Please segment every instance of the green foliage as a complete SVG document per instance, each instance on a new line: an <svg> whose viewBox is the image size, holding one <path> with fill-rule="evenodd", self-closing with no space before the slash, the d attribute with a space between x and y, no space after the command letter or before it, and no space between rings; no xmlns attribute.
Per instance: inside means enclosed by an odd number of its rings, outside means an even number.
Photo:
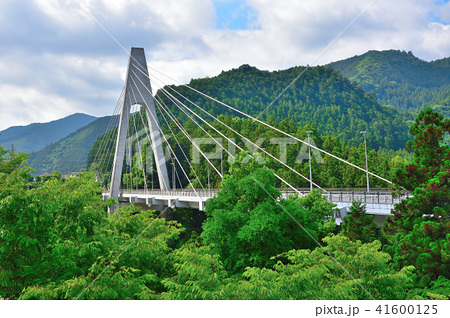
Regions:
<svg viewBox="0 0 450 318"><path fill-rule="evenodd" d="M213 251L221 256L225 269L231 273L238 273L248 266L264 267L274 263L269 257L296 248L309 248L315 246L315 240L330 228L324 224L327 217L332 216L333 205L320 198L320 193L313 193L311 198L291 198L287 200L280 199L280 192L275 189L275 177L271 171L252 160L247 163L242 163L249 154L244 152L237 159L230 169L231 175L226 177L217 196L209 200L204 211L208 217L204 223L202 237L206 245L211 245Z"/></svg>
<svg viewBox="0 0 450 318"><path fill-rule="evenodd" d="M32 285L45 284L49 282L59 282L81 273L83 269L89 268L93 259L88 247L91 242L96 228L101 222L105 209L105 205L100 196L101 191L93 180L91 175L82 175L79 179L69 178L64 183L60 180L53 178L40 187L35 189L27 190L28 171L18 168L9 174L0 178L0 218L1 230L0 253L1 262L0 273L2 284L0 288L0 295L7 298L16 298L22 290Z"/></svg>
<svg viewBox="0 0 450 318"><path fill-rule="evenodd" d="M220 261L220 256L214 253L209 247L203 246L196 240L192 240L180 249L174 252L174 268L177 274L172 277L166 279L162 282L168 291L161 294L161 299L174 300L187 300L210 299L222 299L221 291L228 281L228 275Z"/></svg>
<svg viewBox="0 0 450 318"><path fill-rule="evenodd" d="M366 214L366 206L359 201L354 201L351 206L349 215L343 218L343 222L341 230L341 234L347 237L353 241L360 241L363 243L369 243L374 241L377 237L377 224L373 220L373 215Z"/></svg>
<svg viewBox="0 0 450 318"><path fill-rule="evenodd" d="M396 149L402 148L408 138L407 133L406 118L393 108L381 106L374 97L330 67L295 67L287 70L274 72L262 71L247 65L243 65L237 69L222 73L216 77L192 80L189 86L240 110L250 115L257 116L262 112L263 119L280 122L288 118L299 126L315 126L318 134L335 136L340 140L355 146L360 143L359 131L364 130L374 133L369 140L369 145L375 149L383 148ZM175 90L213 115L241 116L235 112L197 94L183 86L165 88L169 91ZM187 119L162 92L158 92L156 97L162 100L184 123ZM277 96L301 73L301 77L277 99ZM190 103L186 102L187 107L197 111ZM239 131L245 135L248 131ZM275 100L274 104L270 103Z"/></svg>
<svg viewBox="0 0 450 318"><path fill-rule="evenodd" d="M118 210L116 213L103 220L102 226L97 229L94 239L85 247L84 253L91 255L89 266L85 268L76 275L59 281L52 281L49 285L37 284L26 289L20 299L156 299L156 295L164 290L161 279L172 274L172 262L169 254L171 250L169 244L178 237L181 230L179 224L175 222L167 222L163 219L155 219L155 213L148 211L141 211L132 205Z"/></svg>
<svg viewBox="0 0 450 318"><path fill-rule="evenodd" d="M239 281L233 291L234 299L373 299L404 299L406 292L411 285L412 267L404 268L398 272L390 270L388 264L390 258L388 254L379 251L381 244L378 240L364 245L359 241L354 243L344 236L339 235L325 238L325 249L317 248L312 251L306 250L293 250L286 253L288 263L279 262L275 265L273 270L254 268L248 268L244 274L245 280Z"/></svg>
<svg viewBox="0 0 450 318"><path fill-rule="evenodd" d="M86 169L86 163L89 152L93 145L96 138L104 133L111 119L111 116L100 118L70 134L66 137L54 143L50 144L41 150L30 155L29 160L29 164L35 171L38 175L51 172L57 170L62 173L79 172Z"/></svg>
<svg viewBox="0 0 450 318"><path fill-rule="evenodd" d="M169 291L162 294L164 299L197 299L268 300L317 299L369 299L373 297L377 299L405 299L407 291L412 285L412 267L405 268L397 272L390 269L388 265L390 258L389 254L379 251L382 244L378 241L366 244L359 242L353 242L343 236L339 235L325 238L325 249L319 247L312 250L292 250L277 256L278 262L271 268L247 267L243 274L230 277L224 269L219 257L211 250L205 246L191 244L176 252L176 263L177 275L163 282Z"/></svg>
<svg viewBox="0 0 450 318"><path fill-rule="evenodd" d="M111 202L102 200L101 189L89 173L82 173L79 178L58 178L58 174L33 189L27 189L31 170L22 166L27 155L11 153L0 148L0 297L12 299L74 299L80 295L80 299L154 299L156 294L163 291L162 278L173 275L170 256L171 246L178 238L182 230L178 223L155 218L155 213L147 211L140 211L133 206L120 209L113 215L109 216L106 212L106 208Z"/></svg>
<svg viewBox="0 0 450 318"><path fill-rule="evenodd" d="M98 255L97 259L84 275L64 282L58 286L48 286L48 289L57 289L56 299L156 299L156 294L164 290L160 278L165 277L171 273L172 266L169 254L171 249L168 245L177 238L181 230L179 224L172 222L166 223L164 219L155 219L155 214L148 211L141 211L136 214L137 210L133 205L119 210L113 215L108 217L108 222L104 228L99 231L98 235L102 244L102 253ZM95 285L85 290L95 279ZM28 290L23 297L28 298Z"/></svg>
<svg viewBox="0 0 450 318"><path fill-rule="evenodd" d="M414 142L408 145L414 152L414 160L402 170L397 170L396 181L398 185L412 192L412 196L398 204L393 211L394 217L386 222L383 230L391 245L385 248L393 255L396 266L400 267L411 264L415 266L424 286L428 286L429 280L436 280L440 275L450 279L450 252L449 248L450 234L450 193L449 189L450 177L450 145L443 142L444 135L450 131L450 119L445 119L428 107L416 118L415 122L410 128L410 132L414 137Z"/></svg>
<svg viewBox="0 0 450 318"><path fill-rule="evenodd" d="M408 299L419 300L450 300L450 280L449 280L442 276L438 276L437 280L431 282L429 288L421 288L413 289L408 292Z"/></svg>
<svg viewBox="0 0 450 318"><path fill-rule="evenodd" d="M375 51L370 51L360 56L356 56L342 61L336 62L330 64L333 68L340 71L343 75L356 82L369 92L374 92L379 99L383 104L392 105L397 109L403 111L417 111L431 104L438 104L442 99L441 95L449 91L450 87L450 68L448 58L431 62L427 62L419 59L409 52L390 50L381 52Z"/></svg>

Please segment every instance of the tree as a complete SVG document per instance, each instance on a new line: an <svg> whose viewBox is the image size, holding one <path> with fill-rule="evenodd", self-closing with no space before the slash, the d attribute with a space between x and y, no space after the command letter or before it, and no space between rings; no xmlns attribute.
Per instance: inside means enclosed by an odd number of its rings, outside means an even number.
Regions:
<svg viewBox="0 0 450 318"><path fill-rule="evenodd" d="M226 176L217 196L208 201L205 210L208 217L204 223L202 237L206 245L210 245L213 251L219 254L226 270L231 273L241 272L248 266L262 267L271 265L275 263L270 257L287 251L294 248L311 248L316 246L316 240L325 233L329 226L324 224L332 215L333 205L320 198L320 194L314 193L310 199L296 197L286 200L280 199L280 193L274 186L276 182L274 175L271 171L252 160L246 164L242 163L244 158L250 154L243 152L237 158L236 163L231 166L230 175Z"/></svg>
<svg viewBox="0 0 450 318"><path fill-rule="evenodd" d="M105 210L111 202L102 200L101 189L91 173L81 173L79 178L52 178L32 189L27 188L31 169L25 166L26 155L8 152L0 149L0 297L12 299L74 299L100 274L105 271L97 281L95 286L82 295L82 299L132 299L151 298L164 289L160 282L162 278L171 275L172 267L168 256L171 250L170 246L181 231L178 224L155 218L153 212L141 212L132 206L116 212L112 217ZM133 240L142 236L142 240ZM124 250L124 254L116 258Z"/></svg>
<svg viewBox="0 0 450 318"><path fill-rule="evenodd" d="M175 275L162 281L167 291L161 294L161 299L174 300L216 299L222 299L221 291L230 280L227 273L224 268L219 255L213 253L210 247L201 245L201 240L198 238L190 241L178 250L174 251L173 255L175 263L173 268L177 271Z"/></svg>
<svg viewBox="0 0 450 318"><path fill-rule="evenodd" d="M355 241L359 240L363 243L369 243L374 241L377 237L377 224L373 220L373 215L366 214L366 206L359 201L354 201L351 206L349 215L343 218L343 222L341 232L341 234L347 236L350 240Z"/></svg>
<svg viewBox="0 0 450 318"><path fill-rule="evenodd" d="M412 193L412 196L396 205L393 218L387 220L383 228L384 235L392 246L386 249L393 255L394 261L398 268L407 265L412 265L416 267L423 284L427 286L430 280L435 280L441 275L450 279L450 145L443 143L443 136L450 131L450 119L445 119L428 107L419 114L409 131L414 137L414 142L409 142L407 146L414 151L414 158L412 163L408 165L402 170L397 170L395 183Z"/></svg>
<svg viewBox="0 0 450 318"><path fill-rule="evenodd" d="M210 248L197 244L188 245L175 252L175 267L177 271L176 275L163 281L168 291L162 294L162 299L220 299L245 300L357 299L405 299L413 280L412 266L397 271L390 269L389 264L391 258L387 253L380 251L381 245L379 241L364 244L359 241L353 242L343 235L337 235L324 238L324 248L318 247L311 251L306 249L292 250L272 258L277 260L276 265L269 267L247 267L241 275L228 276L218 256Z"/></svg>
<svg viewBox="0 0 450 318"><path fill-rule="evenodd" d="M161 282L165 278L173 275L172 268L173 268L170 245L177 239L182 230L179 223L173 222L167 222L163 219L155 218L154 211L143 211L131 205L117 210L115 214L103 219L102 225L97 228L91 240L83 242L79 239L73 239L73 246L67 243L65 259L67 263L74 263L78 257L92 256L85 262L87 266L80 267L76 273L72 272L71 276L65 275L63 280L53 277L49 280L44 280L29 286L21 295L19 299L157 299L157 295L166 290ZM79 251L74 250L78 244L86 245ZM62 247L58 247L59 252L63 252Z"/></svg>
<svg viewBox="0 0 450 318"><path fill-rule="evenodd" d="M90 174L83 174L78 178L68 178L64 183L60 180L53 178L37 188L29 190L27 186L27 168L17 168L9 174L0 179L0 223L1 229L0 252L0 275L2 282L0 289L0 296L8 298L17 298L23 290L30 286L45 284L49 282L60 282L77 275L88 269L96 259L92 251L95 246L94 234L96 229L102 222L102 217L106 214L106 203L101 200L101 190Z"/></svg>
<svg viewBox="0 0 450 318"><path fill-rule="evenodd" d="M247 268L243 275L245 279L225 288L224 294L231 299L373 299L404 299L408 290L412 284L412 267L407 267L397 271L391 270L388 265L391 258L388 254L380 251L381 244L378 240L371 243L352 242L344 236L338 235L324 238L325 248L318 247L313 250L292 250L284 254L289 262L279 262L271 269Z"/></svg>

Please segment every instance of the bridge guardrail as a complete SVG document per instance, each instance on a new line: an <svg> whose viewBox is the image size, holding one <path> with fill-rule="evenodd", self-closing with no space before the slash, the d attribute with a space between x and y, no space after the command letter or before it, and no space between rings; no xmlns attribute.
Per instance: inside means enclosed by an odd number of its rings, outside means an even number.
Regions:
<svg viewBox="0 0 450 318"><path fill-rule="evenodd" d="M327 190L329 191L323 193L323 197L325 197L331 202L335 202L350 203L357 200L367 204L373 203L374 204L383 204L392 205L401 202L401 200L407 198L407 196L396 198L393 197L391 191L388 189L375 189L369 192L363 191L343 191L340 189ZM120 195L140 195L161 196L184 197L191 197L210 198L216 196L219 190L216 188L206 190L181 189L169 190L147 190L143 189L127 190L121 190ZM291 189L277 189L282 193L282 197L286 198L290 195L293 195L297 193ZM309 189L296 189L303 195L310 193Z"/></svg>

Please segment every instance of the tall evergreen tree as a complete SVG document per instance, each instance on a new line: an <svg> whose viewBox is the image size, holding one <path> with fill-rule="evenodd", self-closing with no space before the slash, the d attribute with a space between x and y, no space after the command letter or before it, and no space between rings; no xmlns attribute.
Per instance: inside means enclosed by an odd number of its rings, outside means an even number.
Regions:
<svg viewBox="0 0 450 318"><path fill-rule="evenodd" d="M402 170L397 170L396 177L396 183L408 191L412 192L412 196L398 204L393 211L394 217L386 222L383 230L386 237L392 245L388 249L393 256L395 262L399 268L406 265L414 265L422 278L424 285L442 275L450 279L450 145L443 142L445 134L450 132L450 119L446 119L428 107L419 114L409 131L414 137L414 142L409 142L408 147L414 151L414 160Z"/></svg>

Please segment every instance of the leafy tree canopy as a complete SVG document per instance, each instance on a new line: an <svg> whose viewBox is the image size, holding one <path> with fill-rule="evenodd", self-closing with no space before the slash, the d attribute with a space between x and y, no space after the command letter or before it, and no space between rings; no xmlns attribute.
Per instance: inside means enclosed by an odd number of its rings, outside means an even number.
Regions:
<svg viewBox="0 0 450 318"><path fill-rule="evenodd" d="M385 223L384 232L386 237L392 245L386 248L393 255L395 263L399 267L411 264L416 267L425 284L441 275L450 279L450 190L450 145L444 142L444 135L450 132L450 119L446 119L428 107L419 114L414 123L410 128L410 132L414 137L414 141L407 144L414 152L414 161L403 169L397 170L396 184L412 192L412 196L398 204L393 211L395 217Z"/></svg>
<svg viewBox="0 0 450 318"><path fill-rule="evenodd" d="M296 197L285 200L280 198L280 193L275 187L275 175L267 168L263 167L254 160L244 163L250 154L245 152L239 155L236 161L230 168L230 175L225 178L217 197L210 199L207 204L205 211L208 217L204 223L202 237L206 245L211 245L214 252L220 255L226 270L232 273L240 272L247 266L263 267L272 264L270 257L287 251L294 248L311 248L316 246L316 240L332 228L334 222L324 225L326 218L332 215L334 205L321 198L320 192L311 193L311 197L301 198Z"/></svg>

